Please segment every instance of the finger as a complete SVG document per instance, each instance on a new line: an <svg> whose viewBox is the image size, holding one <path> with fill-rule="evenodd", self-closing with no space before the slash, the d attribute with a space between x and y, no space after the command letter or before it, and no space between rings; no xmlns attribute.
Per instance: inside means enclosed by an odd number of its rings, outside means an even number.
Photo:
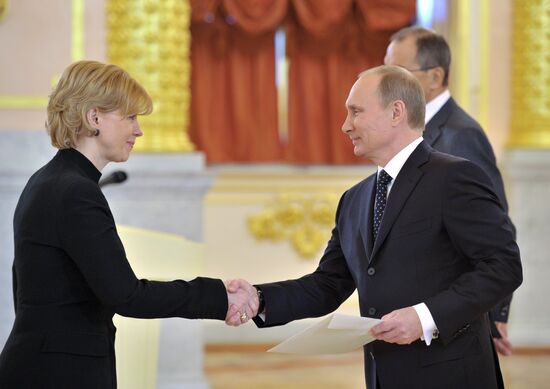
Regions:
<svg viewBox="0 0 550 389"><path fill-rule="evenodd" d="M247 321L250 319L251 319L257 315L257 310L253 310L249 305L246 305L246 313L248 318Z"/></svg>
<svg viewBox="0 0 550 389"><path fill-rule="evenodd" d="M381 325L385 323L381 323L372 327L369 332L373 336L378 336L384 332L385 332L385 330L383 326Z"/></svg>
<svg viewBox="0 0 550 389"><path fill-rule="evenodd" d="M372 335L375 339L387 341L386 340L390 335L391 337L391 331L378 331L380 332L372 333L371 332L371 337Z"/></svg>
<svg viewBox="0 0 550 389"><path fill-rule="evenodd" d="M507 356L512 355L513 349L512 345L509 340L505 338L501 338L500 340L499 338L499 345L501 349L501 354L505 356Z"/></svg>
<svg viewBox="0 0 550 389"><path fill-rule="evenodd" d="M397 315L397 312L395 311L393 311L385 315L381 318L382 321L389 320L393 318Z"/></svg>
<svg viewBox="0 0 550 389"><path fill-rule="evenodd" d="M402 337L400 334L395 331L389 331L381 334L380 335L377 339L388 343L402 344L406 344L407 343L407 339Z"/></svg>
<svg viewBox="0 0 550 389"><path fill-rule="evenodd" d="M227 317L225 321L226 324L232 326L237 326L237 319L236 321L235 316L230 316L232 317Z"/></svg>
<svg viewBox="0 0 550 389"><path fill-rule="evenodd" d="M504 356L507 356L509 351L501 340L502 339L494 339L494 344L496 349L498 353Z"/></svg>
<svg viewBox="0 0 550 389"><path fill-rule="evenodd" d="M232 304L229 307L226 317L231 317L238 313L238 307L236 305Z"/></svg>
<svg viewBox="0 0 550 389"><path fill-rule="evenodd" d="M257 316L258 314L258 305L250 305L249 303L249 307L251 314L250 318Z"/></svg>
<svg viewBox="0 0 550 389"><path fill-rule="evenodd" d="M512 354L512 350L511 349L506 347L500 340L501 339L494 339L495 348L499 354L503 355L504 356L508 356Z"/></svg>
<svg viewBox="0 0 550 389"><path fill-rule="evenodd" d="M382 340L388 343L402 344L403 340L398 336L392 333L388 333L390 334L384 334L384 336Z"/></svg>
<svg viewBox="0 0 550 389"><path fill-rule="evenodd" d="M259 299L257 295L257 293L255 293L249 300L248 304L253 313L253 316L256 316L258 312L259 306Z"/></svg>
<svg viewBox="0 0 550 389"><path fill-rule="evenodd" d="M497 329L502 336L502 337L506 338L508 337L507 324L508 323L503 322L495 321L495 325Z"/></svg>
<svg viewBox="0 0 550 389"><path fill-rule="evenodd" d="M240 283L239 280L234 279L232 280L227 281L226 288L229 292L233 293L237 292L240 287Z"/></svg>
<svg viewBox="0 0 550 389"><path fill-rule="evenodd" d="M242 290L247 290L248 288L248 283L246 280L240 279L235 279L231 281L233 282L232 283L240 288L244 289Z"/></svg>
<svg viewBox="0 0 550 389"><path fill-rule="evenodd" d="M238 311L232 315L227 317L226 322L228 324L234 326L238 326L241 324L240 315L241 317L241 312Z"/></svg>
<svg viewBox="0 0 550 389"><path fill-rule="evenodd" d="M394 329L394 330L387 332L382 335L383 339L382 340L389 343L393 343L403 345L409 344L413 342L415 340L414 337L404 331L399 331L398 329Z"/></svg>
<svg viewBox="0 0 550 389"><path fill-rule="evenodd" d="M241 325L241 323L238 315L236 316L231 318L227 320L226 319L226 324L235 327L237 327Z"/></svg>
<svg viewBox="0 0 550 389"><path fill-rule="evenodd" d="M380 335L386 332L390 331L395 327L395 323L392 321L384 321L380 323L373 327L372 327L370 331L373 336L376 335Z"/></svg>
<svg viewBox="0 0 550 389"><path fill-rule="evenodd" d="M236 316L237 317L239 317L240 313L239 314L238 309L235 305L231 304L228 310L225 320L226 324L230 325L234 325Z"/></svg>

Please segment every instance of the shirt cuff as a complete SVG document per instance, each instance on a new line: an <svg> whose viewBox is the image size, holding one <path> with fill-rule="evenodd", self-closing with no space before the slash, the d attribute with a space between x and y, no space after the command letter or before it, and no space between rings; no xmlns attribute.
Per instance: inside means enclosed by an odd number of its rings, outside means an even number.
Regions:
<svg viewBox="0 0 550 389"><path fill-rule="evenodd" d="M436 325L430 312L425 303L420 303L413 306L420 320L423 332L423 336L420 337L428 346L431 344L431 340L438 337L438 331Z"/></svg>

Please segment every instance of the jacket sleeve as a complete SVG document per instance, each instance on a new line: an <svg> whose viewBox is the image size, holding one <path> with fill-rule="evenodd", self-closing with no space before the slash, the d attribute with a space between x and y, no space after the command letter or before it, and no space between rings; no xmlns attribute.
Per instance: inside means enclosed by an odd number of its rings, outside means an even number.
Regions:
<svg viewBox="0 0 550 389"><path fill-rule="evenodd" d="M179 317L192 318L224 319L227 311L227 295L222 281L200 277L188 282L181 280L162 282L137 279L126 257L125 251L117 233L114 221L106 200L96 183L86 180L81 180L67 187L60 197L61 209L56 225L62 246L68 255L73 260L86 282L100 302L120 315L141 318Z"/></svg>
<svg viewBox="0 0 550 389"><path fill-rule="evenodd" d="M496 322L502 322L506 323L508 320L511 302L512 300L512 294L509 295L498 303L498 304L493 307L489 313L489 317L491 321Z"/></svg>
<svg viewBox="0 0 550 389"><path fill-rule="evenodd" d="M265 303L265 321L254 317L255 324L260 327L268 327L286 324L291 321L306 318L323 316L337 309L355 290L355 284L348 267L340 246L338 223L332 232L331 238L316 270L312 273L297 279L265 284L257 285L262 291ZM342 196L336 215L337 221L343 199Z"/></svg>
<svg viewBox="0 0 550 389"><path fill-rule="evenodd" d="M496 163L496 157L487 137L480 128L466 127L452 132L452 137L449 141L449 154L461 157L470 160L480 167L490 178L495 191L507 212L508 208L507 200L505 194L503 180Z"/></svg>
<svg viewBox="0 0 550 389"><path fill-rule="evenodd" d="M443 221L452 243L459 255L457 260L465 261L468 270L460 276L445 290L426 301L444 342L448 342L459 329L483 314L518 287L522 281L522 270L519 252L509 220L500 202L493 191L487 176L479 167L467 161L461 161L454 164L447 175L444 190Z"/></svg>
<svg viewBox="0 0 550 389"><path fill-rule="evenodd" d="M483 170L490 178L496 193L507 213L508 211L508 205L502 177L496 163L496 159L492 148L486 136L480 128L466 127L456 131L452 132L453 136L449 143L449 153L470 160L483 169ZM507 322L510 307L512 299L511 293L490 310L489 315L492 321ZM516 229L510 219L509 222L513 229L514 237L516 236Z"/></svg>

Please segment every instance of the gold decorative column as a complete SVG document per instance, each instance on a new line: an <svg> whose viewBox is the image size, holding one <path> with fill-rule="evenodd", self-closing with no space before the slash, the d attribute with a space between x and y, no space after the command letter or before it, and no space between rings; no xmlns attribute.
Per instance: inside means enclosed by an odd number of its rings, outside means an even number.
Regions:
<svg viewBox="0 0 550 389"><path fill-rule="evenodd" d="M0 21L4 18L7 12L7 6L8 0L0 0Z"/></svg>
<svg viewBox="0 0 550 389"><path fill-rule="evenodd" d="M145 87L153 99L154 107L153 114L140 118L141 126L145 135L136 144L136 150L147 152L188 152L194 149L188 137L190 94L190 29L189 31L191 11L189 0L108 0L106 4L107 10L107 52L108 60L123 67Z"/></svg>
<svg viewBox="0 0 550 389"><path fill-rule="evenodd" d="M510 106L511 112L509 147L546 149L550 147L550 39L550 0L512 0L512 25L511 38L512 42L511 61L511 97Z"/></svg>

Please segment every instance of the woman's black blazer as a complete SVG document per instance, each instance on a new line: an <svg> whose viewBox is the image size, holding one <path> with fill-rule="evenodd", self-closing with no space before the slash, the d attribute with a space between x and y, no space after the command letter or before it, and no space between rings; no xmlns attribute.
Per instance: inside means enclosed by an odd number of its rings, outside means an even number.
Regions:
<svg viewBox="0 0 550 389"><path fill-rule="evenodd" d="M15 254L13 268L13 285L16 315L13 328L0 356L0 389L40 388L90 388L99 389L116 388L116 374L114 345L116 329L112 321L113 314L141 318L159 318L172 317L224 319L227 311L227 297L223 283L219 280L200 278L187 282L180 280L161 282L137 279L128 262L106 199L98 186L100 173L88 159L74 149L65 149L58 152L54 158L30 178L19 200L14 217Z"/></svg>

